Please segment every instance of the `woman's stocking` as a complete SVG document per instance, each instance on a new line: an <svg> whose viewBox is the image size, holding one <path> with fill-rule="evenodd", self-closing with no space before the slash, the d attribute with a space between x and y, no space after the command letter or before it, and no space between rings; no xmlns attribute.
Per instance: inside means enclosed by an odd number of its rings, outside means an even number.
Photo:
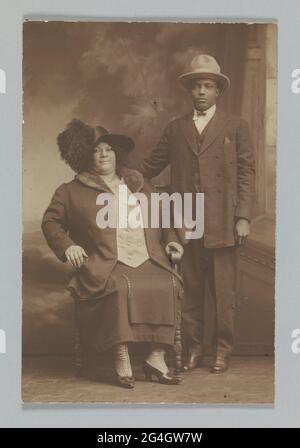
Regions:
<svg viewBox="0 0 300 448"><path fill-rule="evenodd" d="M120 344L119 344L114 347L114 362L116 371L119 376L124 377L130 377L132 376L132 372L129 354L128 349L128 344L124 343Z"/></svg>
<svg viewBox="0 0 300 448"><path fill-rule="evenodd" d="M159 370L163 373L167 374L169 369L168 368L165 361L165 348L163 344L154 343L153 342L151 351L146 361L149 364L153 367Z"/></svg>

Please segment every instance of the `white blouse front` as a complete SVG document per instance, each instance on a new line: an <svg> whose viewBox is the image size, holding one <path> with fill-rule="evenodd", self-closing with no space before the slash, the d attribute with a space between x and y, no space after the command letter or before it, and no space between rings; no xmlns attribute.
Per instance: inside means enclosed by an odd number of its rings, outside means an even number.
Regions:
<svg viewBox="0 0 300 448"><path fill-rule="evenodd" d="M121 201L124 197L128 198L132 194L122 179L119 179L111 181L104 179L105 182L115 196L116 218L117 227L116 230L117 239L118 259L121 262L131 267L135 268L139 266L149 259L149 255L147 249L143 224L137 228L133 228L128 225L128 217L134 208L135 210L134 214L140 217L139 222L142 222L142 211L138 202L134 205L129 205L127 201L126 204L121 204L123 210L127 210L126 217L127 227L120 227L119 217L120 203L119 186L122 185L123 189L126 188L126 196L122 194Z"/></svg>

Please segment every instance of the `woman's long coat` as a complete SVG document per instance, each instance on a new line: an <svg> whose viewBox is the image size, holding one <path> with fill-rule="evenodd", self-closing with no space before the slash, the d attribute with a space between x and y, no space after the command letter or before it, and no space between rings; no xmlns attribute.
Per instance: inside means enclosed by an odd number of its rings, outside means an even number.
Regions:
<svg viewBox="0 0 300 448"><path fill-rule="evenodd" d="M72 245L79 245L87 252L88 258L80 268L76 270L68 286L72 293L80 299L100 298L109 294L116 289L110 276L118 260L116 228L99 228L96 223L96 216L101 207L95 202L100 193L112 193L102 180L88 173L80 173L70 182L62 184L56 191L49 205L44 214L42 222L42 230L49 246L61 261L66 261L65 250ZM158 228L145 228L145 238L150 259L166 270L175 273L165 252L165 244L171 241L178 241L174 231L169 229L165 232ZM144 183L144 179L140 174L133 170L126 169L123 176L125 182L131 192L141 192L146 194L150 202L150 195L153 190L149 184Z"/></svg>

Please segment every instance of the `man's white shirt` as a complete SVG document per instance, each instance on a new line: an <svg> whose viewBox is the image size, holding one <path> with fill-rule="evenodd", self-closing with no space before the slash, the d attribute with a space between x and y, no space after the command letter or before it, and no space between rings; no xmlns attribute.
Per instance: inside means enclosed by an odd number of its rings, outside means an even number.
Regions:
<svg viewBox="0 0 300 448"><path fill-rule="evenodd" d="M215 104L205 111L204 110L204 114L198 114L198 110L194 110L194 114L193 119L196 127L199 133L200 134L201 134L206 126L213 117L216 111L216 106Z"/></svg>

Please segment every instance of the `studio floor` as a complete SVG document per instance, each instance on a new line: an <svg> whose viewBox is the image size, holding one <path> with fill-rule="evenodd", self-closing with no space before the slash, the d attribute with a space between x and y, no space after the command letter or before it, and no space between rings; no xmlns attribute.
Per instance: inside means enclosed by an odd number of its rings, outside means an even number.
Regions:
<svg viewBox="0 0 300 448"><path fill-rule="evenodd" d="M214 375L209 372L209 367L212 360L207 358L203 367L183 374L182 384L174 386L163 385L157 382L146 382L140 364L137 360L133 363L133 367L136 380L135 388L130 390L124 389L114 384L113 371L107 362L93 369L93 374L88 377L75 377L74 360L69 356L26 356L23 360L23 371L22 398L24 403L152 403L219 404L243 404L272 405L274 401L274 358L270 356L234 356L228 371L220 375Z"/></svg>

